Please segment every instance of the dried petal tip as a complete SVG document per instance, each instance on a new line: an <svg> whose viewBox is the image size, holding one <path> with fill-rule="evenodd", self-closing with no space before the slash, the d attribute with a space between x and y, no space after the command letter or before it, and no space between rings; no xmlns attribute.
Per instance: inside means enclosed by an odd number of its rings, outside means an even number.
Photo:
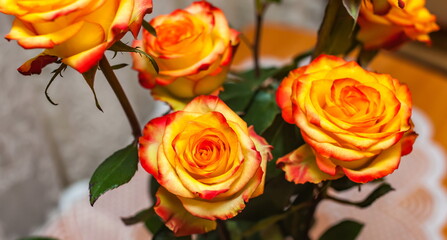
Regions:
<svg viewBox="0 0 447 240"><path fill-rule="evenodd" d="M58 57L49 55L43 53L31 59L26 62L17 69L22 75L25 75L40 74L43 68L48 64L56 62L58 59Z"/></svg>
<svg viewBox="0 0 447 240"><path fill-rule="evenodd" d="M398 5L402 10L405 6L405 2L402 1L404 0L398 0Z"/></svg>

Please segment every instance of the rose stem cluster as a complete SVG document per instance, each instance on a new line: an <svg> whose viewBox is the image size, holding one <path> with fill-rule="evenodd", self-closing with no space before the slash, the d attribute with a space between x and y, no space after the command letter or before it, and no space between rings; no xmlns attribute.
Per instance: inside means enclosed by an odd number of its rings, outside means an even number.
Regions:
<svg viewBox="0 0 447 240"><path fill-rule="evenodd" d="M107 59L105 54L102 59L99 61L99 65L105 77L112 88L118 99L127 117L132 129L132 133L136 142L141 135L141 130L140 125L132 107L127 97L116 76Z"/></svg>

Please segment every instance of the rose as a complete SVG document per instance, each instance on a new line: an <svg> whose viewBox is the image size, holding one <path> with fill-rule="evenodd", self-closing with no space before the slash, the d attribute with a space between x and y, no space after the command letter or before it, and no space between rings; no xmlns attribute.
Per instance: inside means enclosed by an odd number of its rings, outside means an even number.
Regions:
<svg viewBox="0 0 447 240"><path fill-rule="evenodd" d="M152 19L150 23L156 31L156 37L146 31L143 31L143 38L134 42L134 47L139 47L153 57L158 64L160 70L158 75L148 59L137 54L133 54L134 62L133 68L139 72L139 79L142 86L146 88L152 89L152 95L159 100L166 101L175 109L179 110L195 96L202 95L217 94L226 77L233 56L239 41L237 32L229 27L223 12L206 1L198 1L183 10L177 10L168 15L162 15Z"/></svg>
<svg viewBox="0 0 447 240"><path fill-rule="evenodd" d="M435 23L436 17L429 12L425 7L425 0L362 0L358 22L360 29L357 36L358 40L364 44L364 48L370 50L382 48L391 49L399 46L409 40L415 40L427 43L431 43L428 33L439 30L439 26Z"/></svg>
<svg viewBox="0 0 447 240"><path fill-rule="evenodd" d="M323 180L339 178L345 174L351 181L363 183L386 176L398 168L401 156L410 153L416 136L412 129L411 116L411 97L408 87L389 75L370 72L363 69L355 62L347 62L340 58L332 56L322 55L306 66L295 69L281 83L277 92L277 102L281 109L284 120L290 123L295 123L300 129L306 144L289 154L279 159L277 164L285 170L287 179L296 183L312 182L317 183Z"/></svg>
<svg viewBox="0 0 447 240"><path fill-rule="evenodd" d="M252 127L247 127L246 123L216 96L199 96L189 103L183 111L179 111L151 120L144 128L143 135L140 139L139 156L142 165L161 185L156 194L157 200L154 210L164 220L166 224L177 236L208 232L216 228L216 219L228 219L237 215L245 206L246 201L263 193L267 159L271 158L270 147L265 140L256 134Z"/></svg>
<svg viewBox="0 0 447 240"><path fill-rule="evenodd" d="M17 40L19 45L26 49L35 48L46 48L42 54L24 64L18 71L27 74L40 73L42 67L62 57L62 62L72 67L82 73L94 66L102 57L105 50L122 37L129 29L136 38L144 15L152 10L152 0L88 0L58 1L36 0L31 1L11 0L0 0L0 12L16 16L11 31L5 37L10 40Z"/></svg>

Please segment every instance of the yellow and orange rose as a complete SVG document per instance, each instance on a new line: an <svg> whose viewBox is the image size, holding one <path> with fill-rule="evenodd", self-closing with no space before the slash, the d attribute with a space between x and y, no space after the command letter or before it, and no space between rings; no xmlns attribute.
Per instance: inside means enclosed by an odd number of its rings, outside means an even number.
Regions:
<svg viewBox="0 0 447 240"><path fill-rule="evenodd" d="M398 168L401 156L411 152L413 143L417 135L413 131L411 119L411 110L412 106L411 97L408 87L389 75L370 72L363 69L356 62L347 62L340 58L332 56L322 55L306 66L293 70L282 82L277 92L277 102L282 110L282 116L287 122L296 124L300 129L306 144L278 160L277 164L286 172L286 178L297 183L311 182L316 183L325 180L338 178L345 175L354 182L364 183L386 176Z"/></svg>
<svg viewBox="0 0 447 240"><path fill-rule="evenodd" d="M429 33L440 29L436 22L436 17L429 12L425 7L425 0L362 0L358 22L360 29L357 37L359 41L363 43L365 49L371 50L383 48L388 49L393 49L410 40L414 40L423 42L430 43Z"/></svg>
<svg viewBox="0 0 447 240"><path fill-rule="evenodd" d="M265 140L254 132L253 127L247 127L246 123L216 96L199 96L189 103L184 109L152 120L147 124L140 139L139 158L142 165L161 185L156 194L157 200L154 210L164 220L166 225L178 236L207 232L216 229L216 219L226 220L233 217L243 210L248 200L263 193L267 160L271 158L270 147Z"/></svg>
<svg viewBox="0 0 447 240"><path fill-rule="evenodd" d="M152 95L157 99L168 102L174 109L181 109L187 103L196 96L218 93L225 79L236 48L239 42L238 32L229 28L228 23L222 11L205 1L199 1L182 10L177 10L168 15L161 15L151 20L150 24L156 29L157 38L146 31L143 31L143 39L134 42L134 47L139 47L154 58L160 70L158 75L149 60L137 54L133 54L134 60L134 69L139 72L139 79L142 86L152 89Z"/></svg>
<svg viewBox="0 0 447 240"><path fill-rule="evenodd" d="M152 11L152 0L74 0L70 1L64 0L57 1L39 0L28 1L18 0L0 0L0 12L16 16L12 28L6 38L10 40L17 40L18 44L24 48L46 48L44 52L35 58L22 65L18 70L24 74L40 73L42 67L62 57L62 62L72 67L82 73L94 66L102 57L105 50L118 40L122 38L124 34L130 30L135 38L139 31L144 15Z"/></svg>

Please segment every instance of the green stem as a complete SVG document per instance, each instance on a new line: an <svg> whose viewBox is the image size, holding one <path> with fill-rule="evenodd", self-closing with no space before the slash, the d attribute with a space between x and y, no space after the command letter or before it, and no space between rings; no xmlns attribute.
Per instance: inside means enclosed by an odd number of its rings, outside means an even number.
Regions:
<svg viewBox="0 0 447 240"><path fill-rule="evenodd" d="M100 59L99 65L103 73L109 84L112 88L120 103L126 115L132 129L132 133L136 141L141 135L141 130L139 122L129 101L125 93L107 59L105 54L101 60Z"/></svg>
<svg viewBox="0 0 447 240"><path fill-rule="evenodd" d="M220 220L217 220L217 229L219 237L220 240L231 240L231 237L229 232L224 221Z"/></svg>
<svg viewBox="0 0 447 240"><path fill-rule="evenodd" d="M260 56L260 45L262 29L264 14L267 7L267 3L263 3L262 0L256 0L255 3L256 12L255 31L255 36L253 46L253 58L254 62L255 76L258 77L260 76L260 62L259 64Z"/></svg>
<svg viewBox="0 0 447 240"><path fill-rule="evenodd" d="M244 33L240 33L239 36L242 42L243 42L248 46L251 51L253 51L253 46L251 42L248 38Z"/></svg>
<svg viewBox="0 0 447 240"><path fill-rule="evenodd" d="M339 0L329 0L326 7L324 17L318 31L318 37L317 42L315 46L314 51L312 56L312 60L314 59L327 50L328 41L332 40L331 36L331 32L333 28L334 25L337 24L335 20L336 20L338 10L340 6Z"/></svg>
<svg viewBox="0 0 447 240"><path fill-rule="evenodd" d="M359 203L349 201L347 200L340 199L329 195L328 196L327 194L325 198L341 204L350 205L357 206L358 204Z"/></svg>
<svg viewBox="0 0 447 240"><path fill-rule="evenodd" d="M302 226L303 231L300 232L301 236L297 239L304 240L310 240L309 233L314 223L315 219L315 213L317 208L321 201L325 198L327 194L326 192L331 182L329 181L324 183L321 187L317 185L316 184L314 188L315 194L314 200L313 198L311 205L307 210L306 216Z"/></svg>

